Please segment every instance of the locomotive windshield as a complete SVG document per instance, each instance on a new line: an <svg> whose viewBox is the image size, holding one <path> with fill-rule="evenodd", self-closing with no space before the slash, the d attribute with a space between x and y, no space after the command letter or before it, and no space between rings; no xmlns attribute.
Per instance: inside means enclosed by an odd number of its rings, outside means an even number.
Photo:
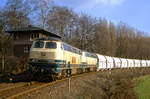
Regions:
<svg viewBox="0 0 150 99"><path fill-rule="evenodd" d="M56 43L54 42L46 42L45 48L51 48L55 49L56 47Z"/></svg>
<svg viewBox="0 0 150 99"><path fill-rule="evenodd" d="M34 44L33 48L43 48L44 46L44 42L42 41L36 41Z"/></svg>

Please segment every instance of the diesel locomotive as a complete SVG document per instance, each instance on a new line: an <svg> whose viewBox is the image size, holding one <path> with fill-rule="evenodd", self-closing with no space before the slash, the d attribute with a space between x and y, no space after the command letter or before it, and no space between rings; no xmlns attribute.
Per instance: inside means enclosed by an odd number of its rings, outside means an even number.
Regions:
<svg viewBox="0 0 150 99"><path fill-rule="evenodd" d="M29 59L29 63L31 67L32 72L36 75L41 75L49 77L56 78L66 77L67 75L68 70L70 70L71 74L71 75L78 74L85 72L96 71L97 67L97 58L96 54L87 52L86 51L82 51L79 49L57 39L51 38L41 38L43 39L38 39L34 41L30 50Z"/></svg>

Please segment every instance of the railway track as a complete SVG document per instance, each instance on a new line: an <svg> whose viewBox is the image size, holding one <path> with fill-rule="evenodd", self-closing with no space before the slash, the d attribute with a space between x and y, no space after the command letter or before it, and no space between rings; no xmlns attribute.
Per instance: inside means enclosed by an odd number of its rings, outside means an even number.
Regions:
<svg viewBox="0 0 150 99"><path fill-rule="evenodd" d="M40 82L30 83L32 84L28 83L27 84L20 86L22 85L18 86L15 86L17 87L11 88L9 90L9 88L2 91L2 93L0 90L0 99L16 99L20 97L22 97L26 95L31 94L31 93L39 90L43 88L47 88L46 87L54 85L60 83L64 81L66 81L69 79L67 78L63 78L65 79L57 80L52 82L46 83L38 83ZM75 75L71 77L72 79L88 75L93 74L99 73L97 72L90 72L88 73L81 74L79 75Z"/></svg>
<svg viewBox="0 0 150 99"><path fill-rule="evenodd" d="M27 84L15 84L17 85L14 84L6 86L8 84L4 85L3 87L0 87L0 95L1 97L2 93L8 90L14 89L22 86L25 86Z"/></svg>
<svg viewBox="0 0 150 99"><path fill-rule="evenodd" d="M33 82L29 83L26 83L17 85L17 84L13 86L9 87L3 88L0 89L0 99L5 99L19 93L23 92L27 90L38 86L39 85L41 85L41 83Z"/></svg>
<svg viewBox="0 0 150 99"><path fill-rule="evenodd" d="M16 83L0 83L0 92L4 90L6 90L10 88L13 88L18 86L22 86L28 83L26 82L20 82Z"/></svg>

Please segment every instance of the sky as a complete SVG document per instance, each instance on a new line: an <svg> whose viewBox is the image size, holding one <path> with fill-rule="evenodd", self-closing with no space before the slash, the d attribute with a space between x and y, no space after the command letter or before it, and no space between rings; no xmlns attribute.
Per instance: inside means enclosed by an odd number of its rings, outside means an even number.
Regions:
<svg viewBox="0 0 150 99"><path fill-rule="evenodd" d="M150 0L44 0L47 1L53 1L56 5L65 6L73 9L76 13L80 13L82 12L87 14L93 17L100 18L104 18L117 24L121 22L125 23L132 27L142 31L145 32L147 32L149 36L150 34L150 22L149 24L150 16ZM1 7L5 4L6 0L0 0L0 7Z"/></svg>
<svg viewBox="0 0 150 99"><path fill-rule="evenodd" d="M142 31L146 32L150 35L150 0L54 0L55 4L63 6L66 6L73 9L74 11L78 13L83 12L91 16L98 18L104 18L115 23L116 24L122 22L127 24L132 27Z"/></svg>

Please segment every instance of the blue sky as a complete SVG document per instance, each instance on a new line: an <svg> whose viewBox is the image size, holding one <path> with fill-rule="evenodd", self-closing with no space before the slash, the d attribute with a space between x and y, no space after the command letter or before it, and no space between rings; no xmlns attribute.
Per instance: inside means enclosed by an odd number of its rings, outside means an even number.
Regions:
<svg viewBox="0 0 150 99"><path fill-rule="evenodd" d="M78 13L83 12L89 15L97 18L101 17L102 18L106 18L106 19L111 21L117 24L117 23L122 22L126 23L130 26L142 31L146 32L150 35L150 0L44 0L47 1L53 1L56 5L65 6L66 6L73 9L74 11ZM5 3L6 0L0 0L0 7L2 7Z"/></svg>
<svg viewBox="0 0 150 99"><path fill-rule="evenodd" d="M6 1L7 0L0 0L0 8L1 8L5 5Z"/></svg>
<svg viewBox="0 0 150 99"><path fill-rule="evenodd" d="M55 4L56 4L69 7L69 8L73 8L73 10L79 13L81 12L85 12L85 13L94 17L100 18L98 17L105 18L113 22L117 24L117 23L122 22L126 23L130 26L142 31L147 32L148 32L150 36L150 32L150 0L54 0Z"/></svg>

